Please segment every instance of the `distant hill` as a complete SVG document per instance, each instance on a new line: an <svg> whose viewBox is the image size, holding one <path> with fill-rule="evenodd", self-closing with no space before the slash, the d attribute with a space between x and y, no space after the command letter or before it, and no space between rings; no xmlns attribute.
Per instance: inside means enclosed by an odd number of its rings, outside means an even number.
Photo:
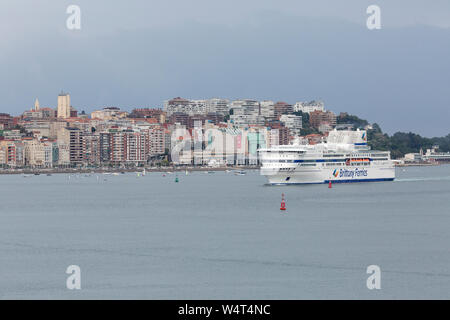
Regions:
<svg viewBox="0 0 450 320"><path fill-rule="evenodd" d="M375 123L371 125L372 129L368 129L368 143L372 149L383 150L390 150L393 158L401 158L407 153L415 153L419 152L421 148L424 149L430 148L434 145L439 145L439 150L445 152L450 151L450 134L444 137L439 137L427 138L411 132L397 132L390 136L382 131L381 127ZM352 124L356 130L356 128L364 128L369 125L369 122L354 115L344 114L340 115L337 119L337 124Z"/></svg>

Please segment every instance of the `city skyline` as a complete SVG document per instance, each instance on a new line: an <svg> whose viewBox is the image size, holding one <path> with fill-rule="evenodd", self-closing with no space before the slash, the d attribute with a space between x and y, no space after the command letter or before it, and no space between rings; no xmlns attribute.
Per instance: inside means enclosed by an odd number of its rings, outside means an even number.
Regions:
<svg viewBox="0 0 450 320"><path fill-rule="evenodd" d="M68 96L69 102L66 103L67 107L66 116L61 118L70 118L70 109L72 109L78 113L85 112L85 114L90 116L94 113L109 108L117 108L122 112L132 113L133 110L140 109L160 109L161 111L165 111L165 104L171 100L180 98L189 100L190 101L208 101L217 99L220 100L227 100L230 104L230 109L232 109L232 102L235 101L254 100L260 103L268 102L275 103L287 103L294 106L296 104L305 104L318 102L329 111L330 111L336 114L342 113L351 114L345 110L339 110L337 111L329 107L322 99L298 99L294 102L283 100L280 101L268 99L263 100L246 98L241 98L231 99L227 97L198 97L193 99L188 97L171 97L173 98L163 100L160 104L154 105L148 105L132 106L128 105L122 106L112 105L92 106L89 108L85 108L74 105L71 104L71 98L69 93L64 90L60 90L57 102L53 104L40 104L40 97L36 97L33 104L20 111L15 114L10 115L14 117L23 115L23 113L29 110L35 110L41 107L54 109L58 113L61 96ZM383 130L382 122L378 123L370 119L366 119L369 123L381 125ZM389 130L385 130L387 133L392 134L396 132L403 132L400 130L393 130L391 133ZM429 138L438 137L440 136L427 136ZM441 136L446 136L450 133L445 133ZM361 116L358 114L352 114L358 117ZM410 132L417 133L417 131L407 131Z"/></svg>
<svg viewBox="0 0 450 320"><path fill-rule="evenodd" d="M227 99L190 100L178 97L165 101L163 108L134 108L131 113L116 107L105 107L87 114L72 107L70 93L62 91L57 95L57 108L42 107L37 97L33 107L14 117L5 113L0 113L0 165L7 170L26 167L41 168L50 168L106 165L111 166L124 165L141 166L146 164L173 165L205 164L210 165L256 165L260 161L257 150L279 145L312 145L319 144L336 134L337 130L352 130L359 137L367 138L366 131L373 139L372 146L392 153L395 158L405 157L403 161L422 159L423 148L427 148L427 154L432 154L431 150L439 149L438 145L442 143L443 151L449 150L449 136L429 139L412 134L398 133L390 137L382 134L380 127L356 116L343 112L338 115L327 109L322 101L298 102L291 104L285 102L261 101L247 99L231 101ZM442 153L442 157L449 158L448 153Z"/></svg>
<svg viewBox="0 0 450 320"><path fill-rule="evenodd" d="M262 2L254 10L251 1L241 5L239 10L232 10L237 3L222 4L200 1L195 10L178 1L172 6L183 8L182 12L159 2L150 5L136 0L124 10L123 5L100 2L77 1L82 13L82 30L73 31L66 28L68 0L57 4L47 1L32 10L21 10L26 1L2 3L1 23L15 31L15 38L5 32L0 57L5 69L0 76L1 112L17 114L38 97L42 105L53 105L53 94L64 88L72 93L76 107L89 113L99 106L138 107L159 107L164 100L179 96L193 99L205 97L247 98L290 102L322 99L333 112L345 111L380 124L386 132L411 131L426 136L443 136L447 134L450 100L448 92L450 67L450 36L448 3L424 10L426 1L377 2L382 12L382 30L368 30L365 25L368 1L350 1L338 4L323 0L320 4L286 1L283 6Z"/></svg>

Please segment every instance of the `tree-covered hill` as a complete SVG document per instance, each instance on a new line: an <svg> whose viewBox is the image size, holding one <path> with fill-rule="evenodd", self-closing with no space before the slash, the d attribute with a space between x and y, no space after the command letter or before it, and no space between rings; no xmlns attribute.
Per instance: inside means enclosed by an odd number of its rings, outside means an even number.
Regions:
<svg viewBox="0 0 450 320"><path fill-rule="evenodd" d="M368 143L372 149L381 150L390 150L393 158L401 158L407 153L418 153L422 147L424 151L428 148L430 148L434 145L439 145L439 151L446 152L450 151L450 134L444 137L427 138L411 132L406 133L404 132L397 132L390 136L387 134L382 132L382 130L378 124L374 123L372 129L368 129ZM337 117L337 124L353 124L355 128L365 128L369 123L368 121L353 115L349 115L344 113Z"/></svg>

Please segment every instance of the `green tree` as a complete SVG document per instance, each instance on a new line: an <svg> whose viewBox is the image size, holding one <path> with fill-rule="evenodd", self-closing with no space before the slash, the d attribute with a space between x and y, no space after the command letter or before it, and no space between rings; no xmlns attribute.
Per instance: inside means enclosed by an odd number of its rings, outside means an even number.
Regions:
<svg viewBox="0 0 450 320"><path fill-rule="evenodd" d="M310 125L310 118L308 113L304 113L301 111L296 111L298 112L294 112L294 115L303 117L302 118L302 128L300 131L300 135L304 136L307 135L316 133L320 133L318 130Z"/></svg>
<svg viewBox="0 0 450 320"><path fill-rule="evenodd" d="M369 124L368 120L362 119L354 115L350 115L346 113L343 114L339 115L337 118L337 123L340 124L351 124L355 127L353 128L363 128Z"/></svg>

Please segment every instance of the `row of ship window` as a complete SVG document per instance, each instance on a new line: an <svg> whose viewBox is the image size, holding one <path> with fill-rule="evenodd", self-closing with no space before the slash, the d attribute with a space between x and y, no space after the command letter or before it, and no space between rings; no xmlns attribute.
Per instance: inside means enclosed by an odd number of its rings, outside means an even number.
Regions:
<svg viewBox="0 0 450 320"><path fill-rule="evenodd" d="M334 163L327 163L324 165L329 166L346 166L344 165L351 166L355 166L359 167L364 166L370 166L371 164L371 162L364 162L345 164L347 163L338 162ZM315 163L300 163L299 166L317 166L317 164ZM382 163L380 164L385 164L383 163ZM275 162L274 164L276 164Z"/></svg>

